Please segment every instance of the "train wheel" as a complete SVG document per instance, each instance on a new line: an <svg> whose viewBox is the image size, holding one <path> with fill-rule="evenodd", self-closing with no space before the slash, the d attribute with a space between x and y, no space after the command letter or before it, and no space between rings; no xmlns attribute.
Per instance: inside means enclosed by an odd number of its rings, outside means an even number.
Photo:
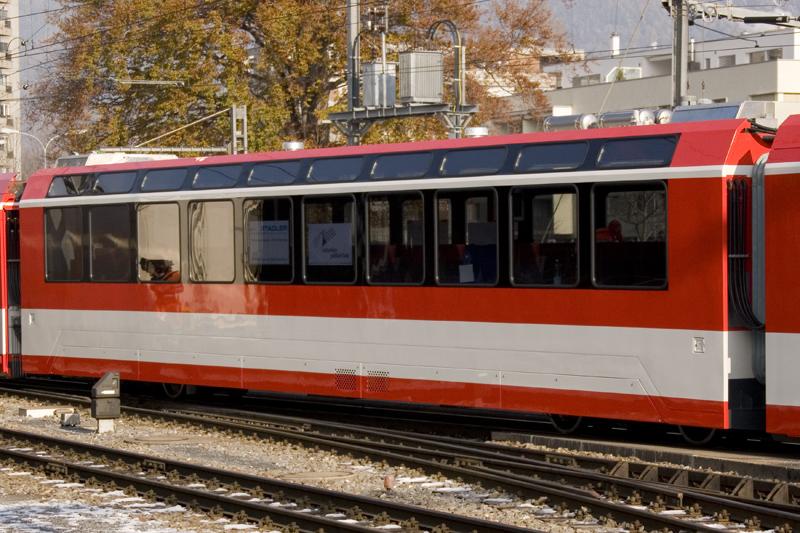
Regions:
<svg viewBox="0 0 800 533"><path fill-rule="evenodd" d="M693 445L704 445L710 442L716 434L716 429L711 428L707 428L687 426L678 426L679 431L686 442Z"/></svg>
<svg viewBox="0 0 800 533"><path fill-rule="evenodd" d="M182 398L186 393L186 387L184 384L180 384L162 383L162 391L166 397L170 399L175 400Z"/></svg>
<svg viewBox="0 0 800 533"><path fill-rule="evenodd" d="M562 434L568 434L573 433L579 429L583 422L583 417L577 416L550 414L549 416L551 423L558 432Z"/></svg>

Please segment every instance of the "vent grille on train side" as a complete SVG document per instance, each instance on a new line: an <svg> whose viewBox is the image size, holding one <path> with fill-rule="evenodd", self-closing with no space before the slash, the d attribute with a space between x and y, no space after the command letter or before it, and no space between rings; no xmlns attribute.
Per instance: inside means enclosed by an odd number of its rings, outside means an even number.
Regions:
<svg viewBox="0 0 800 533"><path fill-rule="evenodd" d="M368 392L387 392L389 389L389 371L367 371L367 382L366 386Z"/></svg>
<svg viewBox="0 0 800 533"><path fill-rule="evenodd" d="M357 391L358 389L357 369L345 369L337 368L335 371L335 385L338 390L345 391Z"/></svg>

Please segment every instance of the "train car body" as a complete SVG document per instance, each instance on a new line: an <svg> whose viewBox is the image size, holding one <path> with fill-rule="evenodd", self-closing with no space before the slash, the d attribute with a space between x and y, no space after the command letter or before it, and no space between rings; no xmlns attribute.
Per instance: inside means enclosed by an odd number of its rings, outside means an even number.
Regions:
<svg viewBox="0 0 800 533"><path fill-rule="evenodd" d="M707 122L204 158L39 171L29 179L18 207L22 234L22 366L25 373L91 377L118 370L123 379L382 401L668 423L686 427L763 429L765 406L769 419L792 403L781 396L798 372L780 370L793 353L776 357L767 349L767 378L759 375L760 326L742 316L749 297L750 176L770 151L770 140L743 119ZM798 176L788 177L782 190L766 165L766 271L783 257L770 243L795 227L789 192ZM784 263L777 286L767 282L767 322L792 307L791 263ZM770 424L771 431L800 435L797 413L785 415L794 422ZM767 346L781 342L767 326ZM782 291L780 305L769 299L773 290ZM783 210L776 221L770 213L773 203ZM799 134L785 142L800 149ZM800 332L784 323L776 331ZM742 249L731 256L731 242ZM800 152L786 155L797 163Z"/></svg>

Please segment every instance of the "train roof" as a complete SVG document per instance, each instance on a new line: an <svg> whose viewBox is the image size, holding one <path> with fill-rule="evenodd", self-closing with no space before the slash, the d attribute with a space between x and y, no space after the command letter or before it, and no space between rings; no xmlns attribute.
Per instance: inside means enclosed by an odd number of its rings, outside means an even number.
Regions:
<svg viewBox="0 0 800 533"><path fill-rule="evenodd" d="M33 200L46 198L53 176L76 175L147 170L214 166L268 162L326 159L339 157L379 155L418 152L447 152L452 150L509 146L629 139L648 137L672 137L677 139L677 145L668 165L673 167L753 164L752 143L766 144L764 140L755 135L741 136L752 127L749 121L740 119L656 125L550 132L527 133L464 139L453 139L298 150L265 152L242 154L88 166L41 169L29 177L22 200ZM751 141L737 142L746 138Z"/></svg>

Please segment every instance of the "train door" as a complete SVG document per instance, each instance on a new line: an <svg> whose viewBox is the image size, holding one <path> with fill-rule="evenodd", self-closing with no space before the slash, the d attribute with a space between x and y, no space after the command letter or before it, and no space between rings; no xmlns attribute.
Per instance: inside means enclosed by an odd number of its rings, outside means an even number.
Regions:
<svg viewBox="0 0 800 533"><path fill-rule="evenodd" d="M4 203L0 215L0 303L2 315L2 375L6 377L18 377L22 376L21 359L21 323L20 300L20 260L19 211L15 206Z"/></svg>

